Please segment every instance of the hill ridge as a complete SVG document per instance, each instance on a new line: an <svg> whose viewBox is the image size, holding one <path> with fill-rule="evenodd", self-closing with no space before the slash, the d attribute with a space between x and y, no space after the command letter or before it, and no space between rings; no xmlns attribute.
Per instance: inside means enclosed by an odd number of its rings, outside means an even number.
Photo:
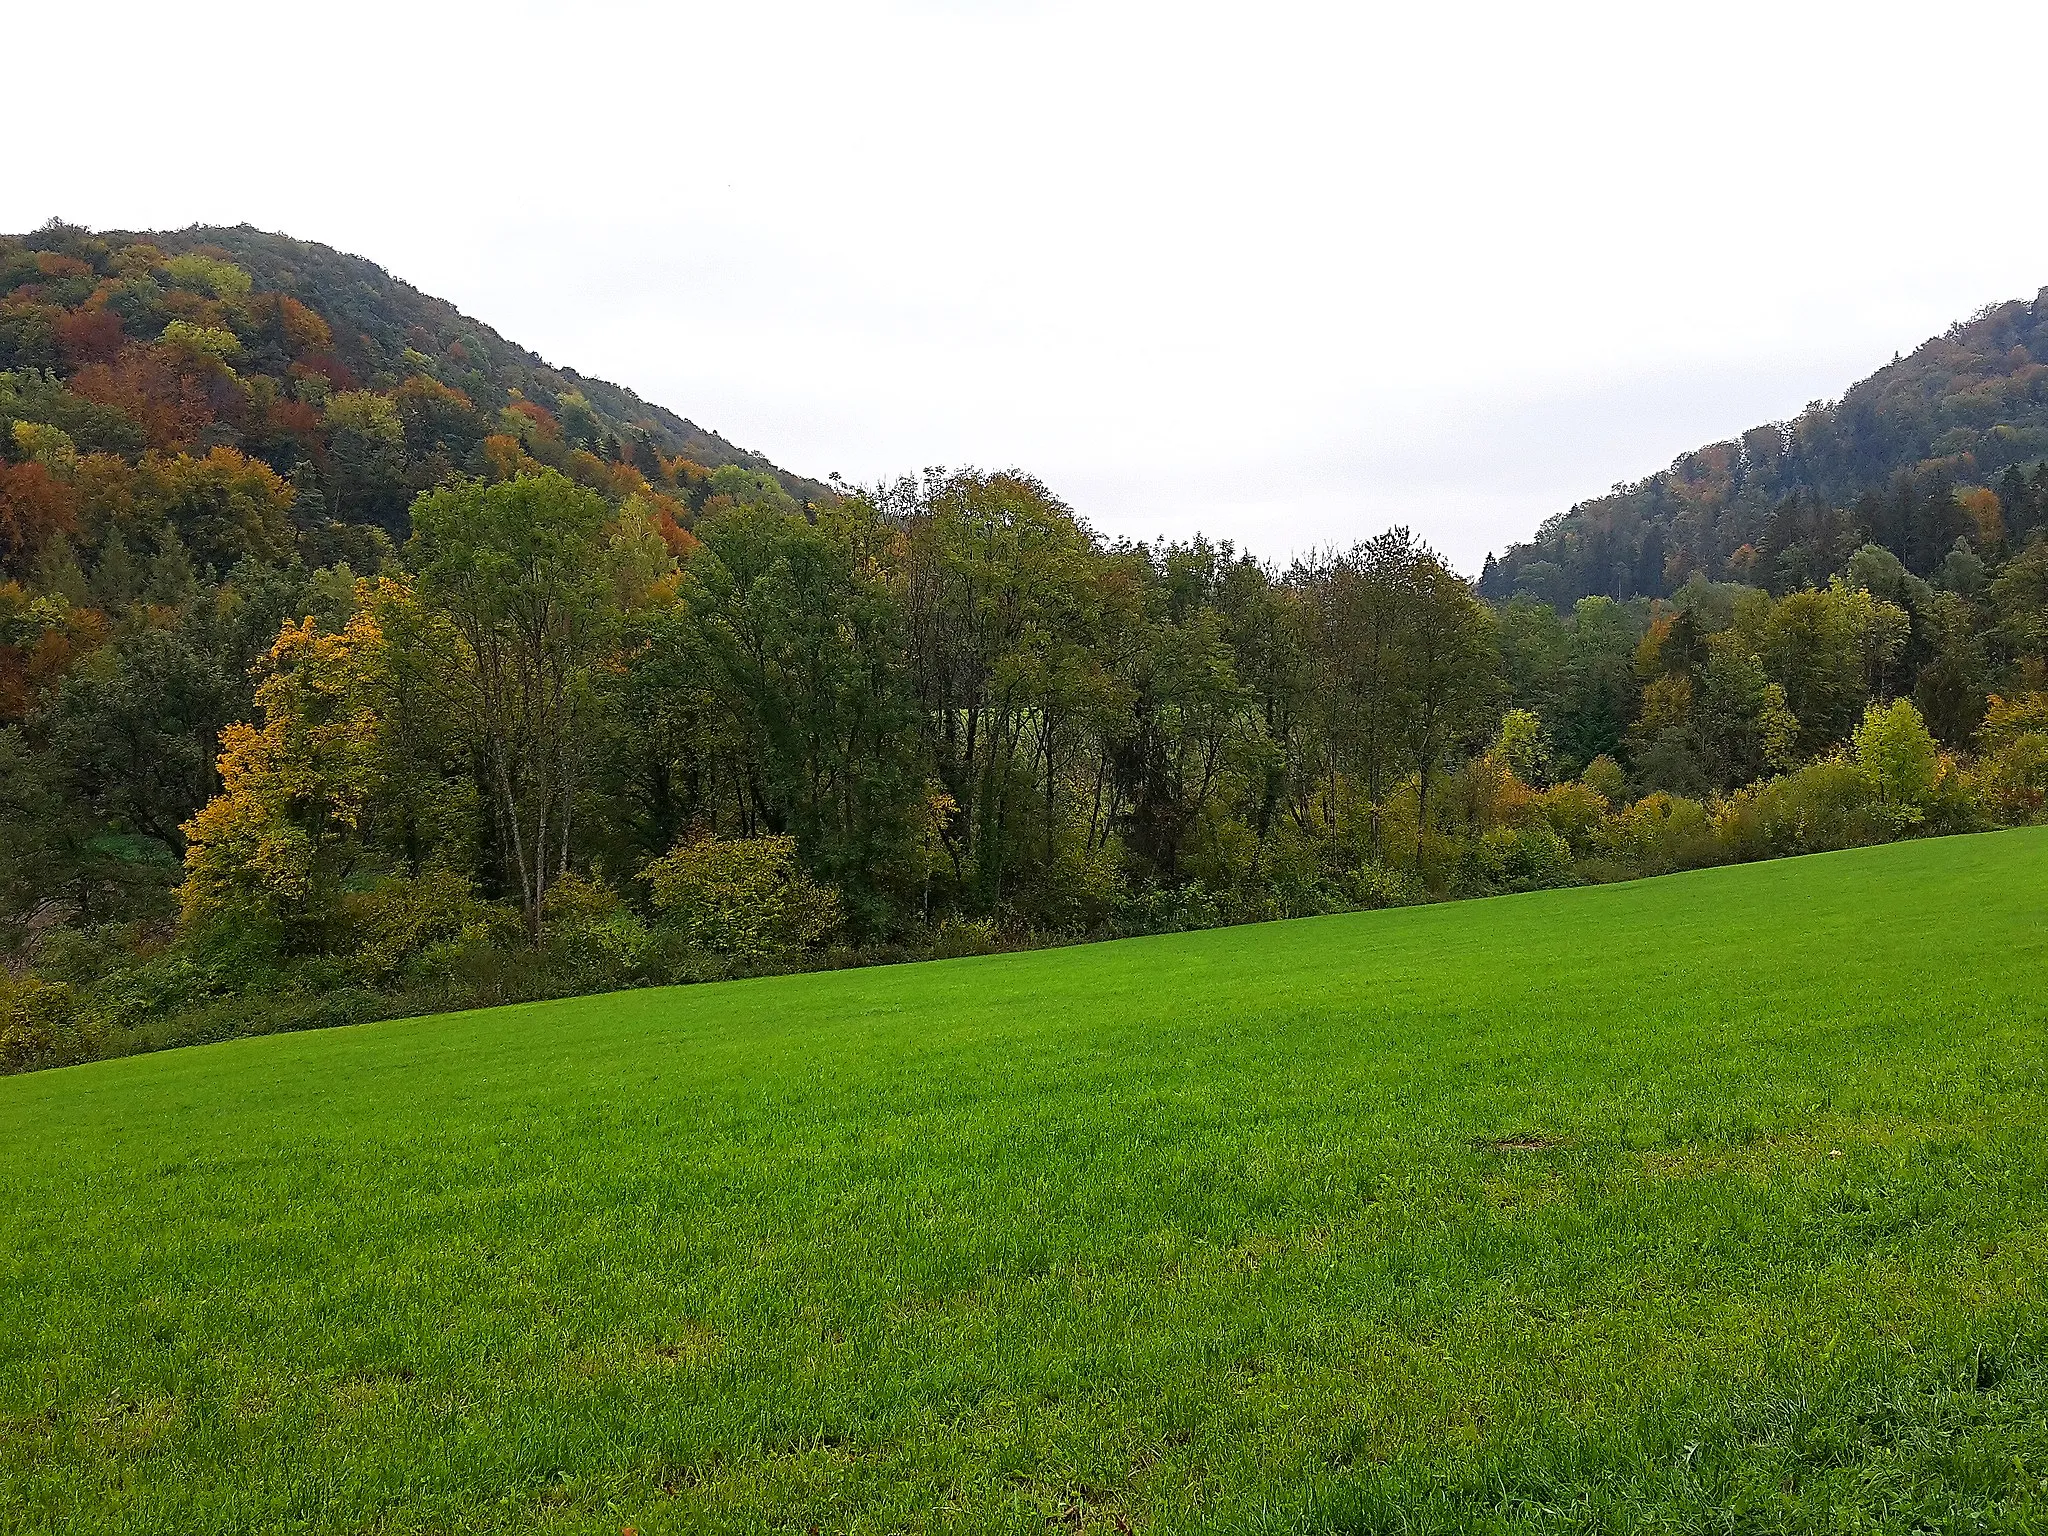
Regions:
<svg viewBox="0 0 2048 1536"><path fill-rule="evenodd" d="M125 250L153 249L168 257L217 256L241 268L253 282L255 296L281 295L302 303L333 326L333 352L345 372L336 387L358 382L387 393L417 374L462 391L487 415L509 401L526 399L551 412L565 395L584 399L600 426L623 446L621 455L652 471L656 455L716 469L729 466L770 475L798 502L818 502L835 494L825 483L790 470L626 386L548 360L447 300L429 293L368 256L246 223L151 231L93 230L52 221L35 232L0 236L0 248L61 257L84 255L103 284L107 266ZM27 272L0 282L0 369L40 368L68 373L89 351L68 350L64 338L38 334L34 311L49 274ZM152 342L166 314L150 313L146 323L129 322L127 340ZM84 303L121 309L99 294Z"/></svg>
<svg viewBox="0 0 2048 1536"><path fill-rule="evenodd" d="M1671 465L1545 519L1530 539L1486 559L1480 591L1495 600L1522 593L1563 607L1584 596L1655 597L1669 595L1695 575L1782 590L1827 582L1865 542L1887 546L1917 575L1931 575L1961 538L1985 555L2019 546L2048 523L2048 287L2033 297L1991 303L1789 420L1769 422L1679 455Z"/></svg>
<svg viewBox="0 0 2048 1536"><path fill-rule="evenodd" d="M170 251L175 245L190 249L211 245L225 249L259 278L270 278L265 286L291 293L296 274L277 269L275 247L283 246L295 253L311 252L376 274L387 286L431 310L442 310L538 369L582 390L603 412L613 399L631 406L631 412L614 408L607 412L631 424L637 412L675 439L674 449L712 468L728 463L773 474L802 500L831 494L823 483L785 470L760 451L738 446L722 435L624 385L550 361L449 301L423 289L371 258L323 242L305 239L245 223L231 226L192 225L177 231L107 231L103 239L151 241Z"/></svg>

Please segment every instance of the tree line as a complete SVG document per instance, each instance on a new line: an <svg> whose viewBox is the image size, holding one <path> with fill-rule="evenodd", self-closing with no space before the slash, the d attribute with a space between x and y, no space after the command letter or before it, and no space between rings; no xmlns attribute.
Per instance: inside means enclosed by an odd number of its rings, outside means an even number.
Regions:
<svg viewBox="0 0 2048 1536"><path fill-rule="evenodd" d="M449 487L420 497L406 570L356 582L329 615L287 623L259 667L255 721L228 730L219 793L185 827L184 920L268 924L285 951L322 954L349 943L352 897L371 881L453 873L485 899L516 909L529 942L540 943L562 888L630 893L647 863L693 843L789 844L804 877L833 892L842 939L875 945L958 918L1057 934L1098 930L1135 891L1199 886L1280 911L1328 903L1319 886L1355 867L1425 863L1447 768L1487 730L1497 699L1498 623L1465 583L1404 529L1280 573L1223 545L1105 545L1041 484L1022 474L965 471L849 494L811 515L762 494L697 521L692 551L678 561L634 498L618 506L554 473ZM1414 811L1401 820L1393 805L1410 781Z"/></svg>
<svg viewBox="0 0 2048 1536"><path fill-rule="evenodd" d="M236 571L209 592L192 584L175 620L157 570L94 666L80 666L10 743L14 903L45 915L14 1011L70 1009L68 1027L17 1024L17 1057L39 1060L123 1019L245 1007L251 979L316 1011L522 995L1275 917L1559 884L2031 819L2048 787L2048 699L2042 665L2048 543L2036 543L1985 585L1990 630L1957 623L1957 595L1924 584L1874 545L1850 563L1855 578L1787 594L1695 581L1668 603L1490 604L1406 529L1277 568L1213 543L1107 544L1029 475L965 470L846 493L808 512L764 482L699 519L679 556L643 498L613 500L554 471L452 483L418 497L403 558L377 573ZM254 662L246 719L221 719L217 762L176 759L135 725L184 706L165 652L249 605L266 584L297 596ZM178 864L154 866L177 915L167 928L119 840L176 837ZM98 817L66 820L65 784L109 794Z"/></svg>

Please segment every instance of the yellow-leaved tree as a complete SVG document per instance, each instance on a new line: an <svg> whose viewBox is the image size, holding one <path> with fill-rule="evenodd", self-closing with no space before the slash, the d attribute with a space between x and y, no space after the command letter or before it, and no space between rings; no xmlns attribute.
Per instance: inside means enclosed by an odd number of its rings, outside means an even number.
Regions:
<svg viewBox="0 0 2048 1536"><path fill-rule="evenodd" d="M1899 832L1920 825L1934 800L1943 765L1939 749L1912 701L1901 699L1888 705L1870 704L1853 736L1853 753L1875 796L1879 814Z"/></svg>
<svg viewBox="0 0 2048 1536"><path fill-rule="evenodd" d="M363 828L379 782L379 721L365 682L366 660L382 639L372 614L359 611L341 633L322 633L311 618L284 627L266 657L256 699L262 724L232 724L223 734L219 767L223 789L183 827L188 843L180 914L189 927L235 913L276 923L288 948L319 948L338 913L342 884L361 854Z"/></svg>

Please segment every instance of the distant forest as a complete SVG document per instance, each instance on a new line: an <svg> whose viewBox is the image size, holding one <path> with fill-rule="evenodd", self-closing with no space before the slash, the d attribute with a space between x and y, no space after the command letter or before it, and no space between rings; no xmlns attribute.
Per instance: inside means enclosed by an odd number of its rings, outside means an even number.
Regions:
<svg viewBox="0 0 2048 1536"><path fill-rule="evenodd" d="M1777 594L1829 581L1866 542L1888 548L1917 577L1934 578L1953 555L1963 567L2024 546L2048 515L2048 288L2033 300L1997 303L1852 386L1835 403L1816 403L1791 422L1767 424L1685 454L1668 469L1567 510L1483 569L1479 590L1492 600L1525 594L1562 608L1581 597L1669 597L1694 577L1760 586Z"/></svg>
<svg viewBox="0 0 2048 1536"><path fill-rule="evenodd" d="M615 386L552 367L356 257L246 229L129 236L55 225L0 243L0 1060L8 1070L244 1032L634 985L997 949L1592 881L2037 819L2048 794L2048 563L2035 309L2002 305L1797 422L1690 456L1665 476L1570 512L1469 583L1405 528L1281 569L1212 542L1110 543L1028 472L943 469L867 488L807 481Z"/></svg>

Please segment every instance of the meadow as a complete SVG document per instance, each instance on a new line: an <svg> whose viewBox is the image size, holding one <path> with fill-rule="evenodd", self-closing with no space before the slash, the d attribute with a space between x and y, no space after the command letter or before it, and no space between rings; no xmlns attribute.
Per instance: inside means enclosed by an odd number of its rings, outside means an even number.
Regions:
<svg viewBox="0 0 2048 1536"><path fill-rule="evenodd" d="M1646 881L936 963L663 989L227 1043L0 1079L0 1530L93 1532L2014 1531L2048 1529L2048 830L2023 830L1720 868Z"/></svg>

